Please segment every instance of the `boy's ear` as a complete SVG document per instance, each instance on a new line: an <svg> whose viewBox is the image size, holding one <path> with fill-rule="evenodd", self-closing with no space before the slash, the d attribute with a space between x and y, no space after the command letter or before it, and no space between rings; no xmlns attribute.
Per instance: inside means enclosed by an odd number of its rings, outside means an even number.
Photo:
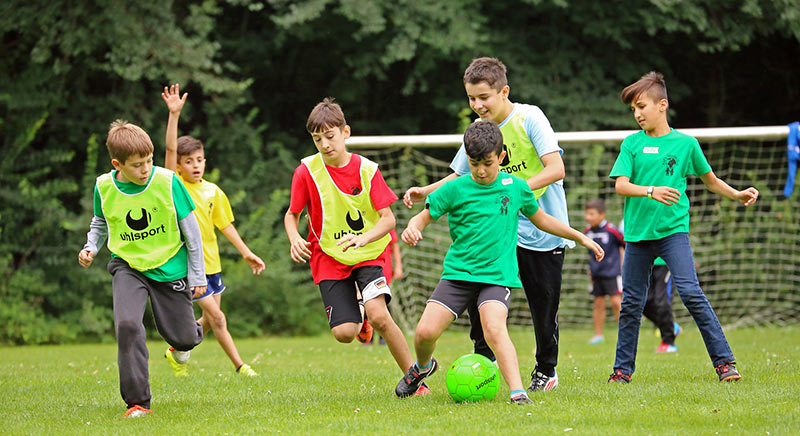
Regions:
<svg viewBox="0 0 800 436"><path fill-rule="evenodd" d="M508 98L510 92L510 88L509 85L505 85L501 90L500 92L507 98Z"/></svg>
<svg viewBox="0 0 800 436"><path fill-rule="evenodd" d="M660 99L658 102L659 111L666 112L669 106L669 103L667 99Z"/></svg>
<svg viewBox="0 0 800 436"><path fill-rule="evenodd" d="M345 125L342 129L343 137L346 139L350 137L351 131L350 127L349 125Z"/></svg>
<svg viewBox="0 0 800 436"><path fill-rule="evenodd" d="M498 160L501 162L503 162L507 154L505 150L502 150L498 156Z"/></svg>
<svg viewBox="0 0 800 436"><path fill-rule="evenodd" d="M116 170L120 170L120 168L122 164L121 162L114 158L112 158L111 162L114 167Z"/></svg>

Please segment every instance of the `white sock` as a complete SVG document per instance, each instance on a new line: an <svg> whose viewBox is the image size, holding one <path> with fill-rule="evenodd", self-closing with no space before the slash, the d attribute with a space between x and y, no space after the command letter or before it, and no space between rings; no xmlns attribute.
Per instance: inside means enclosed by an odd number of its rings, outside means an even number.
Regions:
<svg viewBox="0 0 800 436"><path fill-rule="evenodd" d="M171 352L173 356L173 358L179 363L183 363L181 364L188 362L188 361L190 357L190 351L186 351L172 350Z"/></svg>

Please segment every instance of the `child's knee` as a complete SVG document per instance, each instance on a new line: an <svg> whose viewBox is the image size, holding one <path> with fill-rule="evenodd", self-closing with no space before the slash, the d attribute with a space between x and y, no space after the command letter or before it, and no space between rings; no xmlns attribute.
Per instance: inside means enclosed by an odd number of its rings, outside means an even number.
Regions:
<svg viewBox="0 0 800 436"><path fill-rule="evenodd" d="M415 340L423 342L430 342L438 340L439 333L433 329L428 326L418 325L415 332Z"/></svg>
<svg viewBox="0 0 800 436"><path fill-rule="evenodd" d="M208 322L212 329L215 330L226 327L226 317L224 313L220 310L213 313L204 313L203 317L207 323Z"/></svg>
<svg viewBox="0 0 800 436"><path fill-rule="evenodd" d="M336 340L341 343L349 343L353 341L358 332L356 328L359 324L351 323L343 323L345 324L340 324L332 328L331 331Z"/></svg>
<svg viewBox="0 0 800 436"><path fill-rule="evenodd" d="M127 346L138 340L145 340L146 338L141 321L125 320L117 323L116 327L117 341L120 346Z"/></svg>

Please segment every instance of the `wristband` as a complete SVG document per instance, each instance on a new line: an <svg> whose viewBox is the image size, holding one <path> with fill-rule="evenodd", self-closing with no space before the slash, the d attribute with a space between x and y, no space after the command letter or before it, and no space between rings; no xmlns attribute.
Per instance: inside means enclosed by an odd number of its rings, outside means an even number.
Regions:
<svg viewBox="0 0 800 436"><path fill-rule="evenodd" d="M647 196L649 199L653 199L654 186L650 186L647 191Z"/></svg>

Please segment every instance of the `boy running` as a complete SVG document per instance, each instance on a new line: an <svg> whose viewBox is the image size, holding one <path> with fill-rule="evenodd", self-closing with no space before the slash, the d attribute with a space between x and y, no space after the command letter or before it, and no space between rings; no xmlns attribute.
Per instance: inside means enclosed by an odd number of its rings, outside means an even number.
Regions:
<svg viewBox="0 0 800 436"><path fill-rule="evenodd" d="M463 82L471 107L481 120L492 120L498 124L503 135L506 156L500 164L501 171L518 176L526 180L542 210L569 227L566 198L563 183L565 171L561 155L563 151L558 145L554 132L545 114L536 106L510 102L506 66L497 58L481 57L473 60L464 73ZM556 368L558 357L558 313L565 247L574 247L574 242L546 233L532 224L526 216L519 215L517 254L521 282L525 292L533 322L536 344L536 365L531 374L531 382L528 388L531 392L549 391L559 386ZM414 202L422 201L444 182L469 173L468 158L463 144L450 166L454 173L437 182L425 187L412 187L404 194L404 202L409 209ZM484 341L478 310L470 305L469 314L472 327L470 335L475 344L475 352L494 360L494 355Z"/></svg>
<svg viewBox="0 0 800 436"><path fill-rule="evenodd" d="M319 153L304 158L294 172L291 191L291 204L285 216L284 224L290 243L290 255L295 262L305 263L309 260L314 281L319 287L332 334L339 342L348 343L357 337L359 342L366 343L371 339L373 327L386 340L389 350L403 373L412 366L410 350L402 332L392 319L387 307L392 295L382 270L389 257L389 233L395 226L395 219L390 207L397 197L387 185L376 163L346 150L345 141L350 135L350 127L346 122L341 107L327 97L313 108L305 125ZM308 212L309 230L308 239L303 238L298 231L300 215L305 208ZM420 385L417 394L429 393L428 388Z"/></svg>
<svg viewBox="0 0 800 436"><path fill-rule="evenodd" d="M218 342L234 365L236 374L253 377L259 375L248 365L243 362L228 330L225 314L221 310L221 295L226 289L221 276L221 263L216 234L214 228L218 228L237 249L255 274L259 275L265 268L263 261L251 251L242 239L233 224L234 218L227 196L216 184L203 179L206 162L202 142L190 136L178 137L178 120L188 94L180 95L179 84L165 87L161 95L169 110L169 116L166 137L165 168L176 171L191 197L198 213L196 215L203 241L203 253L208 287L205 293L193 299L202 309L202 315L198 320L206 334L209 329L213 330ZM171 348L164 353L176 376L188 376L188 364L175 361Z"/></svg>
<svg viewBox="0 0 800 436"><path fill-rule="evenodd" d="M172 171L153 166L153 145L148 135L139 127L119 119L111 124L106 143L114 170L98 177L94 189L94 212L86 242L78 257L79 263L88 269L105 238L112 256L107 268L112 277L114 324L118 348L118 364L121 395L128 408L123 417L140 417L151 413L146 332L142 322L149 297L158 331L173 348L175 361L187 363L190 351L203 340L203 329L194 319L191 298L205 293L206 286L201 235L193 209L194 205L188 193Z"/></svg>
<svg viewBox="0 0 800 436"><path fill-rule="evenodd" d="M487 342L496 353L498 366L510 389L511 401L517 404L531 404L521 380L516 352L508 334L506 324L511 287L519 287L516 246L517 241L518 214L525 216L540 229L579 242L594 252L598 260L603 258L602 248L592 240L541 210L532 191L525 180L500 171L501 162L506 158L501 131L493 121L480 121L469 126L463 136L471 175L447 182L428 196L425 209L410 220L401 237L406 244L415 245L422 239L422 230L431 223L447 213L452 243L444 259L442 277L427 304L416 329L414 341L417 361L397 385L396 394L401 397L413 395L423 379L437 371L437 361L432 357L436 342L444 330L470 305L476 305L481 315L481 325Z"/></svg>
<svg viewBox="0 0 800 436"><path fill-rule="evenodd" d="M642 130L625 138L609 177L616 179L615 188L618 194L625 197L624 214L626 246L622 270L623 294L614 368L608 382L629 383L634 372L641 317L648 290L648 283L654 259L660 256L666 263L673 277L673 284L699 328L719 381L739 380L741 376L735 367L733 354L714 311L699 285L688 235L689 225L689 201L685 193L688 175L698 176L710 191L749 206L755 202L759 193L753 186L739 192L715 176L696 139L672 129L667 122L667 112L669 105L664 77L658 72L650 72L621 92L621 100L630 107Z"/></svg>

